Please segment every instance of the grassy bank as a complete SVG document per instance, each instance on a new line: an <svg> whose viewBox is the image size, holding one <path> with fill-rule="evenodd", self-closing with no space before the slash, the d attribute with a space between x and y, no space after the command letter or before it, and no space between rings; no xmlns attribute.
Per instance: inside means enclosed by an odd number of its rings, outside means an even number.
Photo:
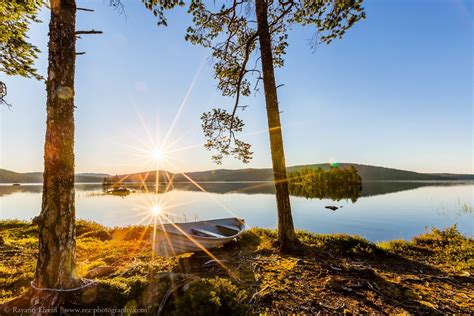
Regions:
<svg viewBox="0 0 474 316"><path fill-rule="evenodd" d="M152 255L149 238L152 229L138 226L109 229L93 222L79 221L77 227L77 274L98 282L72 298L76 307L91 307L138 308L152 313L160 309L170 314L197 314L287 313L296 312L311 313L324 312L449 313L468 313L474 310L474 277L474 240L461 235L454 227L443 231L434 229L409 241L400 240L374 244L357 236L339 235L321 235L304 232L297 233L304 246L296 255L281 255L275 246L276 236L274 230L254 229L245 232L238 240L212 252L217 261L202 253L184 255L167 259ZM20 221L0 221L0 304L10 301L28 290L34 273L37 239L37 228L29 223Z"/></svg>

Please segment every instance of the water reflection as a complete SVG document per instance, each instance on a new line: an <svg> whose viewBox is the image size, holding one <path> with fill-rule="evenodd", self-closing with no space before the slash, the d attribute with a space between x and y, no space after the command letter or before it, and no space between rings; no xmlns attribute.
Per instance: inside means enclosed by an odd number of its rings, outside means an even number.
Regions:
<svg viewBox="0 0 474 316"><path fill-rule="evenodd" d="M357 234L373 241L401 238L410 238L423 232L426 227L444 228L457 224L461 232L472 236L474 231L472 206L474 182L374 182L365 183L355 204L350 199L338 201L336 205L344 207L333 212L325 208L332 201L322 198L304 198L295 196L291 198L295 227L319 233L342 233ZM143 223L143 206L151 200L157 199L169 206L169 211L178 221L211 219L233 216L243 217L250 226L276 228L277 224L276 203L273 194L274 190L271 182L250 182L246 183L200 183L204 192L189 183L176 183L165 194L166 186L161 184L158 189L159 194L145 192L143 185L126 183L127 188L135 191L124 198L106 194L102 190L102 184L76 184L76 213L78 218L93 220L107 226L122 226ZM15 218L29 220L38 215L41 208L41 185L22 185L18 187L7 185L0 185L0 219L8 219ZM155 187L148 185L148 192L155 192Z"/></svg>
<svg viewBox="0 0 474 316"><path fill-rule="evenodd" d="M349 199L354 202L360 197L365 197L381 195L417 189L424 187L445 187L461 185L474 185L473 181L448 181L444 182L440 181L368 181L362 183L362 188L355 186L338 186L321 188L317 186L307 187L292 188L289 195L308 198L327 199L338 201L342 199ZM226 194L231 193L254 194L274 194L274 187L272 182L200 182L199 185L206 191L211 193ZM170 186L165 183L160 183L157 190L155 183L124 183L124 186L133 193L142 192L154 192L163 193L175 190L182 191L200 192L202 190L192 183L177 182ZM15 186L8 184L0 184L0 196L8 195L19 192L42 193L42 184L23 184L20 186ZM93 192L100 195L97 191L101 191L105 193L103 185L98 183L84 183L75 185L76 191ZM472 213L472 208L467 204L459 206L466 208L467 212ZM124 194L118 194L120 197Z"/></svg>
<svg viewBox="0 0 474 316"><path fill-rule="evenodd" d="M308 199L316 198L320 199L327 198L335 201L339 201L343 199L349 199L353 202L356 202L362 190L362 182L361 178L353 166L346 168L331 167L327 171L320 168L313 169L311 168L305 168L293 171L289 173L289 190L291 195L304 197ZM338 208L332 206L325 207L334 210Z"/></svg>
<svg viewBox="0 0 474 316"><path fill-rule="evenodd" d="M360 196L362 189L362 184L349 185L345 186L331 185L318 185L314 184L310 185L296 185L292 184L289 188L292 196L304 197L308 199L314 199L312 198L322 199L326 198L335 201L339 201L343 199L350 199L354 204Z"/></svg>
<svg viewBox="0 0 474 316"><path fill-rule="evenodd" d="M4 185L0 185L0 197L16 193L22 193L20 192L31 193L42 193L42 185L34 184L32 185L24 185L18 186Z"/></svg>

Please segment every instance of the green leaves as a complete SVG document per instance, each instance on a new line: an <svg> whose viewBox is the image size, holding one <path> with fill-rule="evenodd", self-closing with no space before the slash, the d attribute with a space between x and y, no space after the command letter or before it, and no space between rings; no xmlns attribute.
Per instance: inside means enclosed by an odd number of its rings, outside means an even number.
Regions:
<svg viewBox="0 0 474 316"><path fill-rule="evenodd" d="M218 81L218 87L224 96L234 97L234 102L232 114L220 109L216 109L202 115L203 128L207 141L205 147L209 150L214 150L218 153L213 158L216 162L220 163L223 157L231 155L247 163L251 158L250 145L240 141L234 137L234 133L242 131L244 123L234 115L240 106L240 96L250 96L252 85L256 91L261 77L260 57L252 55L258 50L258 36L254 0L213 1L191 0L188 11L193 17L193 26L188 28L185 38L192 43L211 49L214 66L215 77ZM268 16L269 26L272 38L272 55L274 67L282 67L284 63L284 57L288 43L288 30L293 24L310 25L315 25L316 29L318 42L329 43L335 38L340 38L356 22L365 17L365 13L362 6L362 0L323 0L301 1L293 0L283 1L268 1ZM254 86L251 81L256 81Z"/></svg>
<svg viewBox="0 0 474 316"><path fill-rule="evenodd" d="M250 0L214 1L190 0L188 10L193 18L193 26L188 27L185 38L189 42L211 49L215 76L218 81L218 88L224 96L234 97L232 114L222 109L215 109L202 115L202 127L207 141L204 148L217 153L211 158L217 163L221 163L224 156L232 156L246 163L252 158L251 145L235 138L235 133L243 131L244 123L235 114L240 107L240 96L250 96L252 88L257 91L262 75L259 56L252 56L258 49L258 34L254 1ZM312 44L325 43L329 44L333 39L342 37L348 29L365 16L361 0L310 0L306 1L290 0L267 1L268 22L272 39L272 58L274 67L283 67L288 41L288 30L294 24L315 25L319 41ZM145 5L158 19L158 25L166 25L165 10L185 5L184 0L141 0Z"/></svg>
<svg viewBox="0 0 474 316"><path fill-rule="evenodd" d="M215 109L202 115L202 126L207 141L204 148L217 153L211 158L220 165L224 156L232 156L247 164L252 157L251 145L236 138L235 134L242 131L244 124L236 115L236 111L239 107L240 96L249 96L251 92L251 82L246 75L251 72L259 70L247 68L252 53L256 48L257 33L255 25L251 26L249 22L251 1L245 0L240 2L234 1L231 6L226 0L221 4L208 5L199 0L190 2L189 11L193 16L194 26L187 29L186 40L194 44L200 45L211 49L214 62L214 69L215 77L218 81L218 88L224 96L235 97L232 114L222 109Z"/></svg>
<svg viewBox="0 0 474 316"><path fill-rule="evenodd" d="M363 0L320 0L316 1L302 1L293 15L289 20L290 23L298 23L304 25L312 25L316 26L317 36L317 40L312 44L315 45L322 43L330 44L335 38L342 38L346 31L350 28L357 22L366 17L364 9L362 6Z"/></svg>
<svg viewBox="0 0 474 316"><path fill-rule="evenodd" d="M160 25L167 26L167 20L165 15L164 12L177 6L181 6L181 7L185 5L184 1L180 0L142 0L142 1L147 9L151 11L156 18L157 16L157 24Z"/></svg>
<svg viewBox="0 0 474 316"><path fill-rule="evenodd" d="M221 164L224 156L230 155L240 160L245 163L249 162L253 153L250 150L251 146L235 137L235 132L241 132L244 126L243 121L236 116L223 109L214 109L203 114L201 118L203 131L207 140L205 146L206 150L218 152L211 157L217 164Z"/></svg>
<svg viewBox="0 0 474 316"><path fill-rule="evenodd" d="M28 42L27 32L32 22L40 22L36 16L44 2L43 0L10 0L8 1L0 1L0 71L10 75L17 75L29 78L35 78L39 80L44 79L37 72L34 66L34 62L38 55L40 49Z"/></svg>
<svg viewBox="0 0 474 316"><path fill-rule="evenodd" d="M27 32L32 22L40 22L37 17L39 10L44 3L44 0L4 0L0 2L0 71L12 76L17 75L29 78L43 79L43 77L37 73L34 63L40 51L37 47L28 42ZM7 89L6 84L0 81L0 105L3 104L9 105L4 98L7 94Z"/></svg>

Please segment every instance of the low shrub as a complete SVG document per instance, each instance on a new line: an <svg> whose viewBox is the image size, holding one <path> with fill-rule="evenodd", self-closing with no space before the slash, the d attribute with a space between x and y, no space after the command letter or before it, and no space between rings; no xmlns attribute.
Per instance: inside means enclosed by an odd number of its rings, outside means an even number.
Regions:
<svg viewBox="0 0 474 316"><path fill-rule="evenodd" d="M182 295L176 296L172 310L169 314L176 315L243 315L246 311L246 301L248 296L246 291L241 290L227 279L217 277L212 279L203 279L193 283L189 287Z"/></svg>
<svg viewBox="0 0 474 316"><path fill-rule="evenodd" d="M80 237L81 238L92 238L97 239L103 241L111 240L112 238L111 234L107 231L103 229L98 229L100 230L96 230L83 233Z"/></svg>

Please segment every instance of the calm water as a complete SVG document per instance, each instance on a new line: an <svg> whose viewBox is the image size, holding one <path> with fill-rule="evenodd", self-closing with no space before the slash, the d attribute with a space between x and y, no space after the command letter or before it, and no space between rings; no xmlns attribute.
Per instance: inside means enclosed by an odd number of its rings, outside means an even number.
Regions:
<svg viewBox="0 0 474 316"><path fill-rule="evenodd" d="M445 228L456 223L460 231L469 236L474 236L474 217L473 208L474 182L441 183L437 182L367 182L364 187L360 198L354 203L349 200L334 201L327 199L309 199L298 197L291 197L294 220L296 228L321 233L341 233L358 234L372 241L380 241L401 238L408 239L425 231L430 227ZM208 183L200 185L208 192L202 192L191 184L179 185L174 189L167 192L158 194L139 191L124 197L103 194L101 184L77 184L76 189L76 212L78 218L92 220L107 226L118 226L147 223L150 219L150 206L159 203L169 217L176 221L186 221L233 216L244 218L249 226L255 226L275 228L277 224L275 201L271 183ZM22 185L18 187L10 185L0 185L0 219L19 219L30 220L39 213L41 205L41 195L42 187L38 185ZM335 211L325 209L327 205L343 206ZM155 188L148 188L153 192Z"/></svg>

